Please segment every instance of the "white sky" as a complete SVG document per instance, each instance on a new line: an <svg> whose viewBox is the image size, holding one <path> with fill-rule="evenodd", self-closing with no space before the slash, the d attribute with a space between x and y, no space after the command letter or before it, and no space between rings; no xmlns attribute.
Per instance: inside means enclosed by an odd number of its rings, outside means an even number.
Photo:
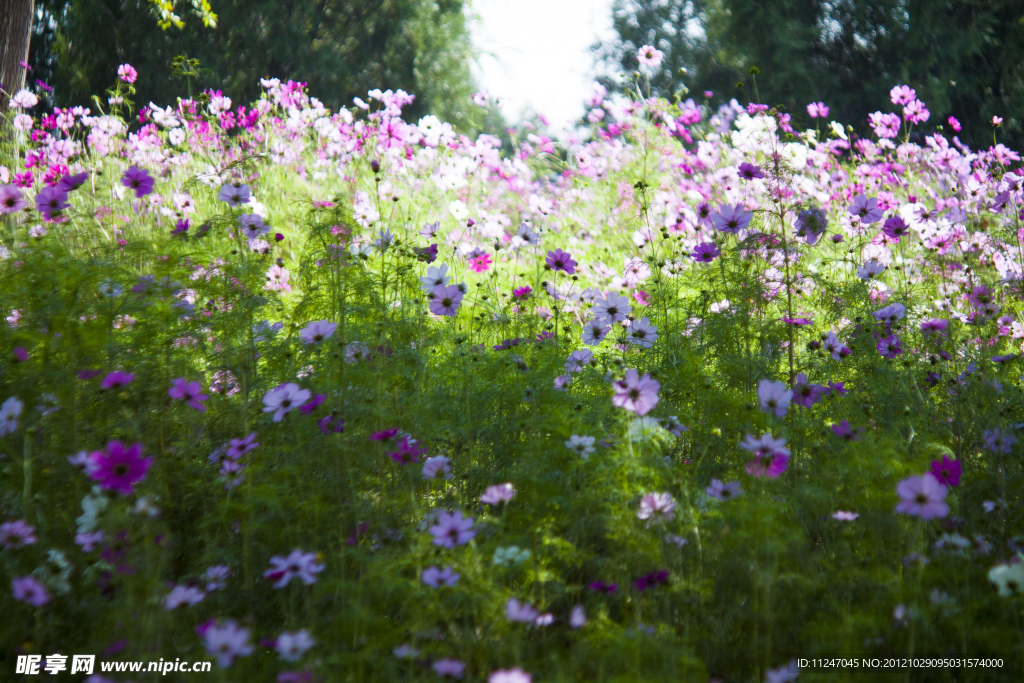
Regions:
<svg viewBox="0 0 1024 683"><path fill-rule="evenodd" d="M473 39L482 56L473 70L482 90L501 99L501 110L510 123L518 121L525 110L533 110L547 118L553 129L565 128L584 113L584 100L590 95L594 72L594 61L589 48L599 38L608 39L612 34L611 0L472 0L471 10L481 19L473 28Z"/></svg>

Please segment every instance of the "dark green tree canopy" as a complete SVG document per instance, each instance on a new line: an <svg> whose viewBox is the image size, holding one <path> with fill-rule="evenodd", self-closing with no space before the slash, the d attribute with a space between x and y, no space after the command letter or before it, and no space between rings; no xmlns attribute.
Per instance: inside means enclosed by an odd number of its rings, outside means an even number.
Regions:
<svg viewBox="0 0 1024 683"><path fill-rule="evenodd" d="M991 116L1004 117L1003 140L1019 148L1024 145L1024 6L1017 0L782 0L614 0L614 24L619 40L594 50L608 68L629 73L638 68L636 50L649 43L666 53L661 70L651 78L651 89L669 97L683 85L695 92L714 90L716 101L756 99L749 67L758 66L757 91L763 103L785 106L798 122L807 122L805 104L822 100L831 107L830 117L866 129L866 116L873 111L895 111L888 94L893 85L908 84L928 106L932 115L925 128L943 125L952 114L964 125L960 138L976 146L992 144Z"/></svg>
<svg viewBox="0 0 1024 683"><path fill-rule="evenodd" d="M139 71L138 102L174 103L175 97L187 95L186 82L169 80L172 59L179 54L198 59L204 70L195 86L220 90L242 104L259 96L259 78L272 77L307 82L311 93L332 108L351 105L353 96L365 97L368 89L403 89L417 96L415 103L406 110L409 117L431 112L457 123L464 115L470 93L469 63L471 52L463 0L218 0L211 4L219 17L215 28L205 27L197 16L183 14L184 28L160 29L147 0L36 0L39 11L32 42L32 76L53 85L56 104L85 103L112 84L118 64L129 62Z"/></svg>

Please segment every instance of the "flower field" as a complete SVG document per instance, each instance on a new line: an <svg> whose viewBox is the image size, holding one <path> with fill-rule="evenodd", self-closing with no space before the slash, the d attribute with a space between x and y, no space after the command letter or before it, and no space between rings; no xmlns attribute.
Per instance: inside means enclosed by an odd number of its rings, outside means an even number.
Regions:
<svg viewBox="0 0 1024 683"><path fill-rule="evenodd" d="M1023 426L1024 177L1017 154L1000 144L976 151L959 142L955 119L939 128L907 85L892 89L892 111L872 114L870 139L829 120L826 102L790 114L762 105L708 107L705 99L612 101L597 87L589 106L590 138L555 142L525 123L505 142L487 134L471 139L434 117L403 121L409 93L373 91L349 110L330 112L300 83L263 80L264 98L245 106L213 91L175 105L131 107L136 71L124 64L108 99L34 118L35 95L23 90L11 99L0 172L0 571L0 664L8 681L19 655L42 655L39 671L87 681L487 681L491 683L747 681L1016 681L1024 658ZM973 658L1002 666L822 669L798 660L841 656L858 658ZM213 661L213 673L117 673L101 663L174 660ZM72 672L58 656L97 654L91 678Z"/></svg>

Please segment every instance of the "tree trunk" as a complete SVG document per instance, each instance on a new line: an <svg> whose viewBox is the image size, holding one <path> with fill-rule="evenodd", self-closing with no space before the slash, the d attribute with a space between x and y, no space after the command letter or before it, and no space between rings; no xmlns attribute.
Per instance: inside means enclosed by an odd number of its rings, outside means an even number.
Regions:
<svg viewBox="0 0 1024 683"><path fill-rule="evenodd" d="M21 64L28 59L29 47L34 11L34 0L0 0L0 64L0 86L5 94L0 97L0 111L6 109L9 98L24 87L26 70Z"/></svg>

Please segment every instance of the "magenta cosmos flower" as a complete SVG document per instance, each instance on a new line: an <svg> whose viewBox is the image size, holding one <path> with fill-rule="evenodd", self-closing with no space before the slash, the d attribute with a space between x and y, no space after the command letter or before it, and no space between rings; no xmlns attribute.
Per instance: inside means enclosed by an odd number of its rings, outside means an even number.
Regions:
<svg viewBox="0 0 1024 683"><path fill-rule="evenodd" d="M751 452L756 458L746 464L746 471L754 477L766 476L773 479L777 477L787 469L790 452L785 446L786 440L773 438L770 433L764 433L760 439L748 434L745 441L739 443L740 447Z"/></svg>
<svg viewBox="0 0 1024 683"><path fill-rule="evenodd" d="M829 107L822 102L815 103L811 103L807 105L807 109L808 115L812 118L826 118L830 111Z"/></svg>
<svg viewBox="0 0 1024 683"><path fill-rule="evenodd" d="M395 461L402 465L420 462L420 456L427 452L427 448L419 448L414 440L412 440L407 436L403 436L399 442L396 450L387 454Z"/></svg>
<svg viewBox="0 0 1024 683"><path fill-rule="evenodd" d="M141 198L153 192L154 185L155 181L147 171L132 164L125 172L121 180L123 186L135 192L136 198Z"/></svg>
<svg viewBox="0 0 1024 683"><path fill-rule="evenodd" d="M902 500L895 508L898 512L920 517L925 520L947 517L950 508L944 500L949 490L930 472L921 476L912 476L900 482L897 487L897 492Z"/></svg>
<svg viewBox="0 0 1024 683"><path fill-rule="evenodd" d="M893 359L902 354L902 348L899 340L895 335L891 335L879 340L877 344L877 350L882 357L889 359Z"/></svg>
<svg viewBox="0 0 1024 683"><path fill-rule="evenodd" d="M137 443L126 449L119 441L111 441L104 450L92 452L89 456L89 464L86 471L91 479L98 482L101 488L114 490L123 495L130 495L133 486L144 478L152 463L152 458L142 458L142 444Z"/></svg>
<svg viewBox="0 0 1024 683"><path fill-rule="evenodd" d="M635 369L628 369L623 380L617 381L614 386L615 394L612 398L613 405L630 411L641 416L645 415L656 406L660 399L658 394L660 387L660 382L653 380L647 372L641 377Z"/></svg>
<svg viewBox="0 0 1024 683"><path fill-rule="evenodd" d="M201 393L202 389L199 382L193 381L189 382L183 378L178 378L173 381L172 387L168 390L168 394L172 399L179 400L185 400L190 407L201 412L205 412L207 408L201 403L209 398L209 396Z"/></svg>
<svg viewBox="0 0 1024 683"><path fill-rule="evenodd" d="M432 298L429 305L430 310L434 315L449 316L455 316L463 298L463 293L458 285L436 285L432 291Z"/></svg>
<svg viewBox="0 0 1024 683"><path fill-rule="evenodd" d="M561 271L571 275L575 273L577 262L572 259L571 255L559 248L548 252L545 264L554 271L557 272Z"/></svg>
<svg viewBox="0 0 1024 683"><path fill-rule="evenodd" d="M428 530L434 536L432 544L450 549L467 543L475 537L476 532L473 528L474 518L464 518L461 511L452 512L440 511L437 523Z"/></svg>
<svg viewBox="0 0 1024 683"><path fill-rule="evenodd" d="M309 390L301 389L296 383L285 383L267 392L263 398L265 406L262 412L273 412L273 422L280 422L287 413L298 407L310 398L312 394Z"/></svg>
<svg viewBox="0 0 1024 683"><path fill-rule="evenodd" d="M19 188L14 185L7 184L0 187L0 214L8 214L15 213L25 208L28 204Z"/></svg>
<svg viewBox="0 0 1024 683"><path fill-rule="evenodd" d="M931 463L931 472L942 485L949 486L958 486L960 482L962 471L961 465L958 460L952 460L947 456L944 455L941 460L936 460Z"/></svg>
<svg viewBox="0 0 1024 683"><path fill-rule="evenodd" d="M736 233L743 229L747 228L753 217L753 213L745 210L745 207L741 204L737 204L733 206L725 205L720 207L719 211L711 215L712 222L715 229L727 233Z"/></svg>
<svg viewBox="0 0 1024 683"><path fill-rule="evenodd" d="M129 383L134 379L134 375L130 373L126 373L120 370L116 370L107 374L101 382L101 388L106 389L119 388Z"/></svg>

